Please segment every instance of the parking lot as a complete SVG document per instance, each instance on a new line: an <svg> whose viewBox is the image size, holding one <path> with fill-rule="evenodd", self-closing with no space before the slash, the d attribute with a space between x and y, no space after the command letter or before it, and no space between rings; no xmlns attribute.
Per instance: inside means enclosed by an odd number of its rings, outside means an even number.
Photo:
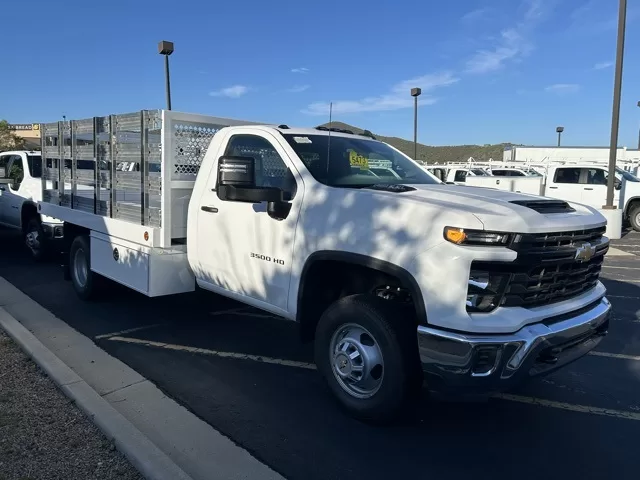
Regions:
<svg viewBox="0 0 640 480"><path fill-rule="evenodd" d="M14 233L0 229L0 275L111 354L131 366L180 403L285 477L298 480L417 478L461 479L481 473L483 478L495 475L528 479L549 478L638 478L637 447L640 434L640 234L630 233L617 242L606 260L602 278L614 308L610 332L596 351L555 374L532 382L518 391L481 403L443 403L425 399L414 416L390 427L373 427L352 420L339 411L313 366L311 346L301 344L294 324L214 295L150 299L122 288L111 288L109 297L93 305L79 300L55 263L33 264Z"/></svg>

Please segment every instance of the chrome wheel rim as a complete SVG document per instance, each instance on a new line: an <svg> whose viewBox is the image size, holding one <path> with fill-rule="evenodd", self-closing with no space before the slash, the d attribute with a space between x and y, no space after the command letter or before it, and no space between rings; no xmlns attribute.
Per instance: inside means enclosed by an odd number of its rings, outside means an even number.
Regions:
<svg viewBox="0 0 640 480"><path fill-rule="evenodd" d="M334 376L343 390L353 397L363 399L375 395L382 385L384 374L384 362L382 352L376 338L367 330L358 324L350 323L342 326L336 330L331 339L329 350L331 368Z"/></svg>
<svg viewBox="0 0 640 480"><path fill-rule="evenodd" d="M635 224L639 226L640 226L640 212L638 212L635 217Z"/></svg>
<svg viewBox="0 0 640 480"><path fill-rule="evenodd" d="M79 286L83 288L86 286L88 275L88 269L87 258L85 253L83 249L77 249L74 255L73 270L74 277L76 282Z"/></svg>

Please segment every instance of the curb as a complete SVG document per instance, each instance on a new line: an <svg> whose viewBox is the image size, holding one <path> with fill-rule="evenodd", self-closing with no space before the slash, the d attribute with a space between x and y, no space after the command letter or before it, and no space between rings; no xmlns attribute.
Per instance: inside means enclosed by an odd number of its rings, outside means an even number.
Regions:
<svg viewBox="0 0 640 480"><path fill-rule="evenodd" d="M0 306L0 325L7 333L55 383L88 417L102 432L105 436L114 442L116 447L147 480L193 480L189 476L121 414L117 411L89 385L46 347L29 331L3 308Z"/></svg>

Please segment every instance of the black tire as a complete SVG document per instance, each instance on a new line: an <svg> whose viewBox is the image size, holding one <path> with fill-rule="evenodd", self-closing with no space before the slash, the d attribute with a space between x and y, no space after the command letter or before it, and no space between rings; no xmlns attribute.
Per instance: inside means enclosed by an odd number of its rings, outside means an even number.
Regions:
<svg viewBox="0 0 640 480"><path fill-rule="evenodd" d="M317 326L314 345L316 365L340 405L353 417L370 423L387 423L398 418L400 414L410 412L420 394L423 379L418 356L416 328L411 316L400 313L403 307L373 295L352 295L341 299L332 304L323 314ZM347 381L339 380L339 364L346 368L341 373L352 371L357 358L350 361L336 352L343 341L333 340L341 337L339 333L347 329L352 336L358 329L348 325L356 325L367 331L358 337L363 345L367 342L380 351L383 365L377 391L364 394L351 392ZM375 377L375 367L371 371L371 378Z"/></svg>
<svg viewBox="0 0 640 480"><path fill-rule="evenodd" d="M90 252L90 242L87 236L82 235L74 238L69 251L69 270L72 284L78 296L84 300L92 300L97 298L100 285L100 279L98 275L91 271Z"/></svg>
<svg viewBox="0 0 640 480"><path fill-rule="evenodd" d="M629 220L630 224L634 231L640 232L640 204L637 204L632 206L629 212Z"/></svg>
<svg viewBox="0 0 640 480"><path fill-rule="evenodd" d="M37 262L42 262L48 257L48 247L42 225L38 217L33 217L27 222L27 226L24 235L24 239L25 245L29 251L33 260Z"/></svg>

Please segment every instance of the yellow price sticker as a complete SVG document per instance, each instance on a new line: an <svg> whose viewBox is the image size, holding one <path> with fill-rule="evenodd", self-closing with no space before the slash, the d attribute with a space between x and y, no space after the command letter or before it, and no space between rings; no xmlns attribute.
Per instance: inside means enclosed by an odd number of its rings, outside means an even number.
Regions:
<svg viewBox="0 0 640 480"><path fill-rule="evenodd" d="M363 170L369 170L369 163L367 158L362 155L357 154L355 151L350 151L349 159L350 161L350 165L358 167Z"/></svg>

